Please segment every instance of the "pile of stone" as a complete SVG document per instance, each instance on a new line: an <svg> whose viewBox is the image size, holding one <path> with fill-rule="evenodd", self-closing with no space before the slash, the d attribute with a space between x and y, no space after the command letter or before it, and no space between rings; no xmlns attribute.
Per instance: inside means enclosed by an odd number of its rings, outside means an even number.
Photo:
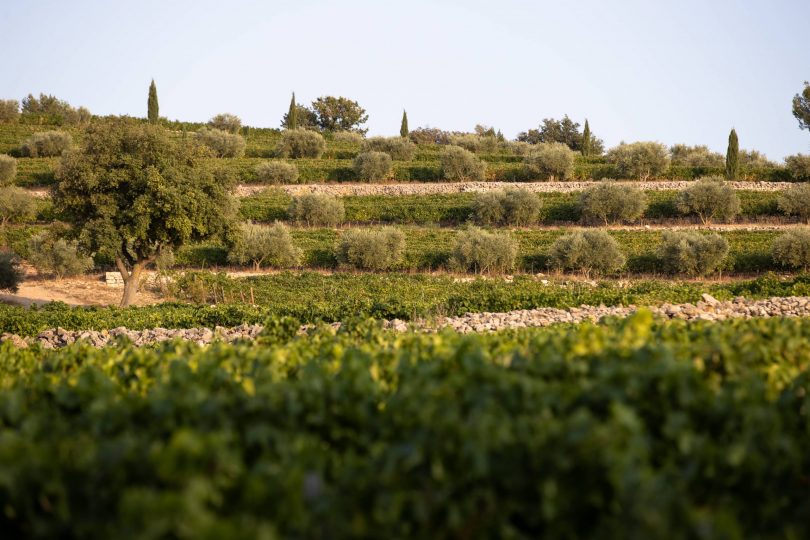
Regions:
<svg viewBox="0 0 810 540"><path fill-rule="evenodd" d="M562 323L597 322L605 317L627 317L638 310L638 306L590 306L584 305L577 308L562 309L552 308L540 308L499 313L470 313L457 317L442 317L433 321L418 321L411 323L396 319L383 322L383 327L395 331L403 332L412 329L424 331L432 331L449 326L460 333L497 331L497 330L547 326ZM34 337L25 338L12 334L2 334L0 342L10 342L19 348L36 344L48 349L63 347L81 340L96 347L102 347L115 342L120 338L125 338L137 347L175 339L187 340L203 346L216 341L233 342L243 340L255 340L262 332L264 326L243 324L235 327L176 329L157 328L142 330L131 330L121 327L110 330L84 330L72 331L59 328L44 331ZM776 317L810 317L810 297L779 297L760 300L748 300L740 296L730 301L720 301L705 293L700 301L694 304L665 304L647 307L655 316L665 319L720 321L733 318ZM311 325L300 326L299 333L307 333L316 328ZM331 328L336 329L340 328L340 323L332 323Z"/></svg>
<svg viewBox="0 0 810 540"><path fill-rule="evenodd" d="M540 193L559 192L579 192L600 183L593 181L572 181L568 182L441 182L418 183L376 184L361 183L319 184L301 184L276 186L290 195L298 195L306 193L323 193L336 196L360 196L383 195L398 196L482 192L507 188L518 188ZM683 190L695 183L692 181L627 181L618 183L646 191ZM793 184L785 182L752 182L735 181L727 183L735 190L743 190L769 192L788 189ZM239 197L250 196L265 190L268 186L256 185L238 185L235 193Z"/></svg>

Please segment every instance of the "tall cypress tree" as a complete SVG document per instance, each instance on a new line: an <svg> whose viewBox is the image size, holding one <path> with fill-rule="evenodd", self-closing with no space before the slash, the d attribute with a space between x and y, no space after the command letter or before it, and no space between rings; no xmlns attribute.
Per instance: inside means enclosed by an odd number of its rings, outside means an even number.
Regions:
<svg viewBox="0 0 810 540"><path fill-rule="evenodd" d="M409 133L408 121L407 114L405 110L403 110L403 114L401 122L400 135L404 138L408 137Z"/></svg>
<svg viewBox="0 0 810 540"><path fill-rule="evenodd" d="M581 148L581 152L583 156L588 157L591 151L591 134L588 120L586 119L584 124L583 137Z"/></svg>
<svg viewBox="0 0 810 540"><path fill-rule="evenodd" d="M726 178L729 180L735 180L738 178L739 170L739 143L737 134L735 129L732 129L729 135L726 159Z"/></svg>
<svg viewBox="0 0 810 540"><path fill-rule="evenodd" d="M297 105L295 99L295 95L293 92L287 117L287 129L297 129L298 123L298 118L297 120L298 112Z"/></svg>
<svg viewBox="0 0 810 540"><path fill-rule="evenodd" d="M149 88L148 101L148 113L147 118L150 123L157 123L159 119L159 107L156 86L154 80L152 80Z"/></svg>

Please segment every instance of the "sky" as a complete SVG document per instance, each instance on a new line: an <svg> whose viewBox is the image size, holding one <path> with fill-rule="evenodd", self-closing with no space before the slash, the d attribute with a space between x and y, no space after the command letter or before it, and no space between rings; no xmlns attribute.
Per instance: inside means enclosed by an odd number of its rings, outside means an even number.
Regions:
<svg viewBox="0 0 810 540"><path fill-rule="evenodd" d="M592 131L610 147L622 141L654 140L667 144L703 144L724 153L730 128L736 127L742 148L757 149L778 162L788 154L810 153L810 131L801 131L791 112L791 99L810 78L810 0L579 0L575 2L536 0L279 1L139 0L0 0L0 47L6 52L0 72L0 98L21 98L30 93L48 93L98 114L145 116L148 85L155 78L162 117L201 122L222 111L236 114L249 126L278 127L294 90L299 103L307 104L321 95L348 96L367 110L369 135L397 135L403 109L407 110L411 128L427 126L471 132L476 124L492 125L511 138L550 117L589 121Z"/></svg>

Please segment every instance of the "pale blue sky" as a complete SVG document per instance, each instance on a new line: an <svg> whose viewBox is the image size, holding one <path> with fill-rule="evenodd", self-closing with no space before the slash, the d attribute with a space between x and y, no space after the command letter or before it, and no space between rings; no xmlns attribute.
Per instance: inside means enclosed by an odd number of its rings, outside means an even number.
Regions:
<svg viewBox="0 0 810 540"><path fill-rule="evenodd" d="M0 7L0 46L5 52L0 76L0 98L19 98L30 92L48 92L99 114L145 115L148 83L155 77L163 117L202 121L221 111L235 113L250 125L277 127L293 90L304 104L321 95L342 95L355 99L368 110L370 134L396 135L403 107L408 111L411 127L429 125L450 130L471 130L477 122L494 126L510 138L549 117L589 118L593 131L611 147L620 141L655 140L665 143L705 144L724 152L728 131L735 125L744 148L756 148L776 160L793 153L810 151L810 133L800 130L790 111L790 100L810 76L810 0L614 0L544 1L410 0L401 2L300 0L290 1L72 1L2 0Z"/></svg>

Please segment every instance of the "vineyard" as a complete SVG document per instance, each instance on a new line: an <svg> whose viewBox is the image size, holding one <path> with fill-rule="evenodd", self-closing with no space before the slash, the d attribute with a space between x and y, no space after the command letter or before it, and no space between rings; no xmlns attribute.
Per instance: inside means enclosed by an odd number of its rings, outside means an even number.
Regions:
<svg viewBox="0 0 810 540"><path fill-rule="evenodd" d="M709 324L656 324L642 312L626 322L473 336L389 334L365 322L337 333L325 328L308 337L291 338L283 323L262 337L263 345L197 347L179 342L141 351L124 346L96 350L79 344L50 354L3 346L0 382L2 528L6 538L128 537L133 530L154 537L373 537L382 530L392 537L625 538L628 528L644 537L802 538L808 534L807 478L810 432L807 420L810 332L808 320L762 320Z"/></svg>

